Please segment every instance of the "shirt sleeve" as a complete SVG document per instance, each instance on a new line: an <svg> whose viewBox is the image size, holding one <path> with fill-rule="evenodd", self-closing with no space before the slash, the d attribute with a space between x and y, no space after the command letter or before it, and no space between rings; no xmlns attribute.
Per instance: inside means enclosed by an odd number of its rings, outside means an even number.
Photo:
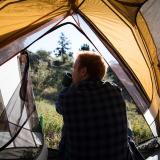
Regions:
<svg viewBox="0 0 160 160"><path fill-rule="evenodd" d="M65 106L64 101L67 99L65 98L69 96L66 95L72 95L73 96L77 87L75 87L77 86L73 84L68 87L65 87L59 94L57 99L55 103L56 109L57 112L62 115L64 114L64 104Z"/></svg>
<svg viewBox="0 0 160 160"><path fill-rule="evenodd" d="M62 106L63 103L62 102L64 97L67 92L69 87L67 87L63 89L59 94L57 99L55 103L56 109L57 112L62 115L63 113L63 104Z"/></svg>

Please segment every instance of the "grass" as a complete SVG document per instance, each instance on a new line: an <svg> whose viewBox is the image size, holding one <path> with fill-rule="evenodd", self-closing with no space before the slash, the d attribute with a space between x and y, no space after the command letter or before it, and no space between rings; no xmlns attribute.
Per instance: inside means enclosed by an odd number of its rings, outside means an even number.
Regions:
<svg viewBox="0 0 160 160"><path fill-rule="evenodd" d="M62 116L57 113L55 107L55 105L50 103L50 101L44 100L39 100L41 101L36 101L37 109L40 121L41 121L42 126L45 138L46 143L49 148L57 149L61 136L61 131L63 123L63 121ZM151 138L153 136L150 129L147 124L142 115L137 112L137 109L135 105L131 103L126 102L127 106L127 115L129 123L130 123L134 138L134 139L137 145L138 144L141 142Z"/></svg>
<svg viewBox="0 0 160 160"><path fill-rule="evenodd" d="M54 103L52 106L48 101L44 100L40 100L42 101L36 101L37 110L38 112L39 118L41 121L44 134L46 143L49 148L54 148L55 150L58 146L61 136L61 129L63 124L63 120L61 115L59 115L56 111Z"/></svg>
<svg viewBox="0 0 160 160"><path fill-rule="evenodd" d="M152 133L149 127L144 118L137 110L136 106L132 103L126 102L127 106L127 115L129 123L130 123L134 138L134 139L136 143L137 144L138 144L149 139L153 137Z"/></svg>

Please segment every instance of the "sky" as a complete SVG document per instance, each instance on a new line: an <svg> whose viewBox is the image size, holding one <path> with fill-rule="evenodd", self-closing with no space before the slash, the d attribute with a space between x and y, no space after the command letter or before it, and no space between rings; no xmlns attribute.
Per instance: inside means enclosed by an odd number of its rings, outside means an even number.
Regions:
<svg viewBox="0 0 160 160"><path fill-rule="evenodd" d="M63 26L59 28L51 33L45 36L36 42L27 49L33 52L35 52L42 49L43 50L54 52L52 51L57 48L59 38L62 32L64 33L65 37L67 37L70 42L71 42L70 46L71 50L71 52L76 53L78 52L80 47L85 43L89 45L91 50L94 49L94 48L90 42L86 39L84 35L83 35L73 26L69 24L64 26Z"/></svg>
<svg viewBox="0 0 160 160"><path fill-rule="evenodd" d="M69 25L65 25L59 28L47 35L43 37L28 48L29 51L35 52L39 50L44 50L52 52L57 48L59 38L62 32L64 33L65 37L69 38L67 39L72 43L70 44L71 50L69 50L75 54L72 56L76 57L76 53L78 52L80 48L83 44L87 44L90 46L90 50L94 49L95 51L96 49L94 47L85 36L78 31L73 25L67 24ZM89 37L96 46L98 49L104 56L107 60L109 62L113 61L114 59L113 57L108 51L97 37L93 32L86 24L82 22L81 25L84 25L80 27L84 27L86 32L86 34L87 32ZM75 24L75 22L72 17L68 17L62 22L71 22Z"/></svg>

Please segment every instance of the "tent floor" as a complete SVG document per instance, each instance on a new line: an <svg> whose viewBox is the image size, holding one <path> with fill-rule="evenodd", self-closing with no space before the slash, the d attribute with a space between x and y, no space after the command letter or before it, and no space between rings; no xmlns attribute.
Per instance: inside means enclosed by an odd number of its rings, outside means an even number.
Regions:
<svg viewBox="0 0 160 160"><path fill-rule="evenodd" d="M156 151L153 155L148 157L146 160L160 160L160 150L158 151Z"/></svg>

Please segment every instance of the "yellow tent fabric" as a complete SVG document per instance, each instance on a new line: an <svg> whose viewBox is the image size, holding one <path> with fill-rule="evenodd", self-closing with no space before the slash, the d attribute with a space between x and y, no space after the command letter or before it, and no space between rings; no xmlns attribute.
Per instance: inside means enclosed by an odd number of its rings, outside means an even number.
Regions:
<svg viewBox="0 0 160 160"><path fill-rule="evenodd" d="M0 2L0 64L2 64L41 36L47 30L43 30L46 26L50 26L49 30L53 26L58 25L61 20L70 15L80 15L85 20L88 25L93 26L95 30L106 45L107 46L113 48L112 54L118 58L118 60L129 73L132 77L133 81L138 84L140 92L150 104L143 114L155 135L160 134L159 130L160 118L159 112L160 106L160 72L159 68L160 66L159 62L160 54L160 32L157 31L160 24L160 0L84 0L24 0L7 0ZM27 38L31 41L26 43L25 43ZM154 129L156 124L156 130Z"/></svg>
<svg viewBox="0 0 160 160"><path fill-rule="evenodd" d="M36 0L18 1L14 0L10 0L8 1L4 1L0 2L0 36L1 34L0 41L0 46L3 46L19 37L35 29L54 18L58 17L59 16L64 16L69 10L69 2L65 1L50 1L40 0L42 1Z"/></svg>

